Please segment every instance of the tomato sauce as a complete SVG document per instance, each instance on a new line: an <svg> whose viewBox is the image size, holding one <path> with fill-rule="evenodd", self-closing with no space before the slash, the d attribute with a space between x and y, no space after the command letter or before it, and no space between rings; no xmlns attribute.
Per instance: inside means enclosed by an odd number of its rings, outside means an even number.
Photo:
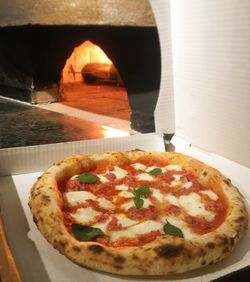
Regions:
<svg viewBox="0 0 250 282"><path fill-rule="evenodd" d="M106 174L107 182L98 182L91 184L80 183L78 178L68 180L59 184L59 190L63 193L73 191L87 191L92 193L97 197L103 197L112 202L115 206L114 210L106 210L99 206L97 202L93 200L88 200L83 204L76 206L70 206L65 200L62 208L66 228L71 232L71 226L74 221L71 215L80 207L91 207L100 213L94 219L96 223L108 221L107 230L112 231L124 229L118 221L116 217L116 213L123 213L127 218L141 222L147 220L157 220L161 217L174 216L183 220L194 233L201 235L214 230L224 221L228 206L226 199L222 192L216 188L216 180L207 186L201 185L191 171L182 170L180 171L172 170L164 172L158 175L154 175L154 181L138 181L136 175L146 172L144 170L136 169L128 162L118 165L122 169L126 170L128 174L124 178L120 179L111 171L114 169L114 164L107 162L102 162L95 167L90 173L95 174ZM152 205L146 208L137 208L133 206L126 211L120 208L122 205L132 200L118 195L122 191L114 188L117 185L126 185L131 187L128 191L133 193L133 189L137 189L144 186L159 190L163 196L170 194L177 198L183 195L187 195L193 192L199 194L206 209L214 213L214 218L211 222L200 216L190 216L184 209L165 200L162 202L158 199L154 197L152 192L149 192L147 196L151 201ZM158 230L133 238L125 238L112 243L106 235L94 239L95 241L106 245L115 247L130 246L140 246L152 241L163 234ZM167 162L150 160L138 162L148 167L150 166L161 167L168 165ZM181 184L171 187L171 182L175 180L174 175L180 175L180 183L192 182L192 186L188 189L184 188ZM198 192L208 189L211 190L218 196L218 200L211 200L208 196Z"/></svg>

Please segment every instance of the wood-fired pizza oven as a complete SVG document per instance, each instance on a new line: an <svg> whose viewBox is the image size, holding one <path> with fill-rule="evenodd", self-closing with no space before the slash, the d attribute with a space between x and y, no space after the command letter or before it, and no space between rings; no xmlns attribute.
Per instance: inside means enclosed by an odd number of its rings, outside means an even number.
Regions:
<svg viewBox="0 0 250 282"><path fill-rule="evenodd" d="M117 86L121 86L126 89L131 110L131 128L141 132L154 132L154 111L159 93L161 70L160 48L158 34L151 8L148 1L100 1L59 1L36 1L36 5L31 1L27 1L19 7L15 1L10 0L4 9L0 10L0 38L1 42L0 49L0 95L32 103L40 103L37 94L50 93L51 102L63 100L62 89L62 78L63 70L74 49L87 42L96 46L102 50L115 67L116 72L111 71L111 78L107 81ZM88 66L84 69L72 70L73 75L84 75L88 75ZM99 80L95 83L107 83L104 78L103 82ZM102 68L107 65L101 64L97 67ZM95 60L90 67L95 66Z"/></svg>

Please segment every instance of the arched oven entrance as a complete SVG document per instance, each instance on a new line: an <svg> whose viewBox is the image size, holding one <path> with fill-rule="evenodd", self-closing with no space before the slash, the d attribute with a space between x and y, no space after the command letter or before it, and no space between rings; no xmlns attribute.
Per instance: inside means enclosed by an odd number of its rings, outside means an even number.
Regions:
<svg viewBox="0 0 250 282"><path fill-rule="evenodd" d="M129 103L127 91L118 69L116 67L100 47L88 40L83 42L83 43L76 47L67 59L62 71L61 79L59 83L59 88L60 100L65 104L85 111L108 116L124 120L130 121L131 111Z"/></svg>

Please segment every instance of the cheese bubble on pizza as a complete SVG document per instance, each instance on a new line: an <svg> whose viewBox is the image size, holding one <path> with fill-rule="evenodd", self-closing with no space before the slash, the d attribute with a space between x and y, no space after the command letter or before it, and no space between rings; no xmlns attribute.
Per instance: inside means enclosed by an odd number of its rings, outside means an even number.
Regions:
<svg viewBox="0 0 250 282"><path fill-rule="evenodd" d="M55 164L45 171L33 186L30 196L29 204L34 221L42 234L58 251L74 262L82 266L97 270L124 275L161 275L184 272L219 262L232 253L235 246L243 236L248 227L248 214L243 198L231 181L215 169L197 160L179 153L129 151L131 152L115 152L99 154L73 156Z"/></svg>

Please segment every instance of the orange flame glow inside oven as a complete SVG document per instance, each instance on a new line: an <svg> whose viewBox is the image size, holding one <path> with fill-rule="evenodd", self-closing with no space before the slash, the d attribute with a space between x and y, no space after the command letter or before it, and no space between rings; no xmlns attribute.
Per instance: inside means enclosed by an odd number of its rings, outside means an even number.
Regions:
<svg viewBox="0 0 250 282"><path fill-rule="evenodd" d="M71 55L67 60L62 72L62 81L63 83L67 83L82 82L83 80L81 73L82 69L88 64L93 63L104 63L108 65L112 65L112 61L108 58L102 49L98 46L87 40L79 46L75 48L74 49Z"/></svg>

